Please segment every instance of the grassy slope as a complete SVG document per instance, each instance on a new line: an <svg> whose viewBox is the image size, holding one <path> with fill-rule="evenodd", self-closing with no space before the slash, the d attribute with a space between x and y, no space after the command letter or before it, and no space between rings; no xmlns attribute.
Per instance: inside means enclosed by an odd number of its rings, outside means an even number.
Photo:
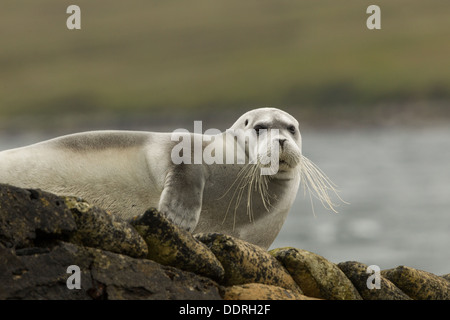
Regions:
<svg viewBox="0 0 450 320"><path fill-rule="evenodd" d="M370 105L382 101L450 97L450 2L439 0L415 0L377 1L382 10L382 31L370 31L365 27L367 2L359 0L335 1L249 0L133 1L75 1L82 9L82 31L70 31L65 28L66 7L75 2L46 0L34 1L3 0L0 12L0 116L49 112L67 113L106 110L121 112L168 108L233 107L246 105L327 106L335 104Z"/></svg>

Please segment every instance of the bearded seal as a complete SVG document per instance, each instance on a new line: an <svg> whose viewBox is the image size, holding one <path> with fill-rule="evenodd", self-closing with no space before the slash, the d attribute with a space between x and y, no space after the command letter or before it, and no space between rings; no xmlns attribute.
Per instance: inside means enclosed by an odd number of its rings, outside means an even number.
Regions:
<svg viewBox="0 0 450 320"><path fill-rule="evenodd" d="M93 131L67 135L24 147L0 152L0 182L24 188L40 189L60 195L76 196L105 209L126 220L144 213L149 207L155 207L176 224L193 233L216 232L234 236L267 249L273 242L280 230L296 197L300 181L326 205L333 209L333 205L328 195L333 186L326 176L301 153L302 143L299 124L290 114L275 108L258 108L245 113L226 131L212 135L178 132L174 140L174 133L127 131ZM261 174L261 170L269 168L268 162L262 163L261 152L257 152L256 161L250 161L251 150L260 150L265 144L266 158L274 149L278 156L275 162L277 169L273 174ZM196 149L213 157L216 161L191 161L189 157L196 157ZM260 145L251 146L248 139L238 139L247 132L248 138L262 136L262 130L265 134ZM232 156L232 161L223 161L230 150L236 151ZM180 144L183 139L187 141L188 148L181 150ZM245 159L239 163L238 158L239 150ZM277 131L271 138L268 133Z"/></svg>

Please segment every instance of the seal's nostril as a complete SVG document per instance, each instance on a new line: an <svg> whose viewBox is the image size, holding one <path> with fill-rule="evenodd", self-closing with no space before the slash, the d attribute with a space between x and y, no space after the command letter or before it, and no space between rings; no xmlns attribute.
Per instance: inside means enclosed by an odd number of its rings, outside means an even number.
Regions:
<svg viewBox="0 0 450 320"><path fill-rule="evenodd" d="M278 139L281 147L283 147L286 140L287 139Z"/></svg>

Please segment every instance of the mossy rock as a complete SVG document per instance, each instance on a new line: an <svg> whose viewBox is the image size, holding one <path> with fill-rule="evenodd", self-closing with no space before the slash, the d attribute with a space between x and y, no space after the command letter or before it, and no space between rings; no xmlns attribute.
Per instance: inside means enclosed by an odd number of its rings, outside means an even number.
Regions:
<svg viewBox="0 0 450 320"><path fill-rule="evenodd" d="M221 294L224 300L318 300L315 298L308 297L297 292L276 286L258 283L249 283L251 284L237 285L223 288L221 291Z"/></svg>
<svg viewBox="0 0 450 320"><path fill-rule="evenodd" d="M217 233L196 234L196 238L206 244L210 250L214 253L225 269L225 274L221 284L226 286L239 285L251 283L259 283L276 286L291 290L297 293L301 293L299 287L280 263L272 256L268 252L257 246L231 236Z"/></svg>
<svg viewBox="0 0 450 320"><path fill-rule="evenodd" d="M369 277L374 273L367 273L368 266L362 263L353 261L339 263L338 266L344 273L348 279L352 282L364 300L411 300L411 298L398 288L391 281L380 275L380 287L378 288L369 289L367 284Z"/></svg>
<svg viewBox="0 0 450 320"><path fill-rule="evenodd" d="M360 300L361 296L351 282L337 266L337 265L314 253L304 250L289 247L271 250L270 253L280 261L288 271L306 296L323 299L338 300Z"/></svg>
<svg viewBox="0 0 450 320"><path fill-rule="evenodd" d="M64 203L71 212L77 225L77 230L71 234L70 242L85 246L96 248L126 255L136 258L142 258L147 256L148 252L147 244L134 228L127 222L111 214L110 212L92 205L76 197L62 197Z"/></svg>
<svg viewBox="0 0 450 320"><path fill-rule="evenodd" d="M142 215L134 218L130 222L147 243L148 249L148 253L147 258L167 266L171 266L179 269L196 273L210 278L220 282L224 275L224 270L220 262L210 250L202 243L194 238L192 234L182 229L167 219L163 214L152 208L147 211Z"/></svg>
<svg viewBox="0 0 450 320"><path fill-rule="evenodd" d="M450 282L443 278L428 272L404 266L400 266L393 269L384 270L380 273L392 282L410 297L416 300L450 300Z"/></svg>
<svg viewBox="0 0 450 320"><path fill-rule="evenodd" d="M10 185L0 184L0 243L3 243L5 247L9 248L13 247L17 249L34 247L49 243L55 240L66 240L77 230L77 226L71 212L60 197L40 190L26 189L18 188Z"/></svg>
<svg viewBox="0 0 450 320"><path fill-rule="evenodd" d="M53 300L85 300L89 299L108 300L192 300L217 300L221 299L217 283L210 279L171 267L162 265L147 259L137 259L128 256L92 248L59 241L46 250L28 255L18 254L14 249L5 247L0 243L0 299ZM81 288L76 290L68 290L67 285L68 275L67 268L71 265L77 265L80 269Z"/></svg>
<svg viewBox="0 0 450 320"><path fill-rule="evenodd" d="M137 232L126 222L114 216L107 211L92 205L76 197L62 197L40 190L18 188L0 183L0 242L7 247L13 247L25 254L34 251L40 251L53 246L59 241L71 242L83 246L96 248L126 255L136 258L146 257L147 253L147 245Z"/></svg>

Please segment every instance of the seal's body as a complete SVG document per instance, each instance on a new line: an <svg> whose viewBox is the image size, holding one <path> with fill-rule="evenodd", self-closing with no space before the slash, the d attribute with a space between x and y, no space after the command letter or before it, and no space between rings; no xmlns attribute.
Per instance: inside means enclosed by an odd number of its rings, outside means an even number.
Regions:
<svg viewBox="0 0 450 320"><path fill-rule="evenodd" d="M268 249L279 232L296 196L300 180L299 166L301 155L301 139L297 121L287 113L273 108L261 108L245 113L230 129L256 130L256 135L262 128L279 130L279 136L267 143L279 147L279 169L275 174L263 176L258 169L262 165L245 163L198 163L173 163L173 151L180 141L174 141L171 133L124 131L95 131L64 136L25 147L0 152L0 182L26 188L37 188L60 195L75 195L108 210L124 219L128 219L141 214L151 207L156 207L178 225L193 232L216 232L230 234ZM201 144L202 150L215 144L220 148L229 147L230 142L248 156L248 144L226 139L226 133L218 134L212 141L198 134L184 133L181 137L189 138L192 144Z"/></svg>

